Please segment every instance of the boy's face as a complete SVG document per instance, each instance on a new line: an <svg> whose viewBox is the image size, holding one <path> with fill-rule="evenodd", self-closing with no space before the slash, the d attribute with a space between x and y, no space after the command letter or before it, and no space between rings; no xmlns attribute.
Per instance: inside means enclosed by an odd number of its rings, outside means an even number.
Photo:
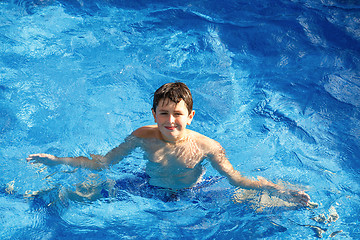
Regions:
<svg viewBox="0 0 360 240"><path fill-rule="evenodd" d="M153 109L153 114L155 121L157 124L162 136L165 141L175 142L182 139L185 135L186 131L186 126L190 124L196 111L189 113L185 102L182 100L177 104L168 99L161 99L156 109L156 113Z"/></svg>

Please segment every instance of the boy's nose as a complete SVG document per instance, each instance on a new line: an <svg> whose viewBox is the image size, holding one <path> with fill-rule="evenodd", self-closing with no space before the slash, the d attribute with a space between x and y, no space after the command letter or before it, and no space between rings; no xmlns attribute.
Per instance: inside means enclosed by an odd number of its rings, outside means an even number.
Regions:
<svg viewBox="0 0 360 240"><path fill-rule="evenodd" d="M169 121L170 123L174 123L175 121L175 119L173 115L171 113L169 116Z"/></svg>

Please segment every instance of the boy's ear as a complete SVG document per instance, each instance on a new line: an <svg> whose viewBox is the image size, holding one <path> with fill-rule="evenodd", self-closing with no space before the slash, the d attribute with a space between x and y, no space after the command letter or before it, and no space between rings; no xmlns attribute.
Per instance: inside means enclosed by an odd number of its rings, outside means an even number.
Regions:
<svg viewBox="0 0 360 240"><path fill-rule="evenodd" d="M154 119L155 123L157 123L156 118L156 114L153 108L152 107L152 112Z"/></svg>
<svg viewBox="0 0 360 240"><path fill-rule="evenodd" d="M187 125L190 125L195 114L195 112L193 109L189 115L189 119L188 120Z"/></svg>

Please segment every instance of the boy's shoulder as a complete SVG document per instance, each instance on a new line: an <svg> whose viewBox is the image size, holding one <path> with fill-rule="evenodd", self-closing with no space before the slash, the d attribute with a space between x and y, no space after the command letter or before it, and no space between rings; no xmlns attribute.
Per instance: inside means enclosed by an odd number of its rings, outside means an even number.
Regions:
<svg viewBox="0 0 360 240"><path fill-rule="evenodd" d="M197 132L189 130L191 131L191 135L195 138L197 143L201 148L205 150L206 149L210 152L216 151L214 152L216 152L222 148L221 144L215 140Z"/></svg>
<svg viewBox="0 0 360 240"><path fill-rule="evenodd" d="M133 135L139 138L159 138L159 131L157 125L147 125L149 126L144 126L139 128L135 130L132 134Z"/></svg>
<svg viewBox="0 0 360 240"><path fill-rule="evenodd" d="M193 136L191 137L201 149L208 153L221 151L223 149L221 145L216 141L202 134L192 130L186 129L188 135ZM157 125L147 125L149 126L144 126L137 129L131 134L139 138L151 138L162 139L161 134L159 130Z"/></svg>

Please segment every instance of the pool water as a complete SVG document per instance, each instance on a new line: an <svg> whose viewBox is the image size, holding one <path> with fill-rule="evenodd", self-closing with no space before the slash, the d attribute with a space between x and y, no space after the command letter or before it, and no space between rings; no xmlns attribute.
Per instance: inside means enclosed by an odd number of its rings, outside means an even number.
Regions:
<svg viewBox="0 0 360 240"><path fill-rule="evenodd" d="M315 239L321 237L315 230L321 228L323 238L346 239L360 239L360 186L360 5L358 1L324 0L234 1L191 1L23 0L5 0L0 3L0 185L1 239ZM249 177L262 176L275 182L280 181L306 189L314 202L320 204L316 209L280 207L273 205L262 208L252 200L238 201L238 191L223 178L208 186L181 196L177 201L169 201L121 189L114 195L91 195L99 186L110 189L117 180L131 178L141 173L145 164L141 151L136 151L119 164L101 172L62 166L50 167L27 163L25 159L29 154L43 152L63 156L86 156L105 153L122 142L125 137L138 127L153 123L151 112L151 95L161 84L178 80L185 82L193 92L195 118L190 128L219 141L225 149L234 167ZM207 166L206 178L220 176L211 166ZM82 195L74 200L70 193L80 187ZM339 219L328 218L335 210ZM324 215L327 222L318 220Z"/></svg>

